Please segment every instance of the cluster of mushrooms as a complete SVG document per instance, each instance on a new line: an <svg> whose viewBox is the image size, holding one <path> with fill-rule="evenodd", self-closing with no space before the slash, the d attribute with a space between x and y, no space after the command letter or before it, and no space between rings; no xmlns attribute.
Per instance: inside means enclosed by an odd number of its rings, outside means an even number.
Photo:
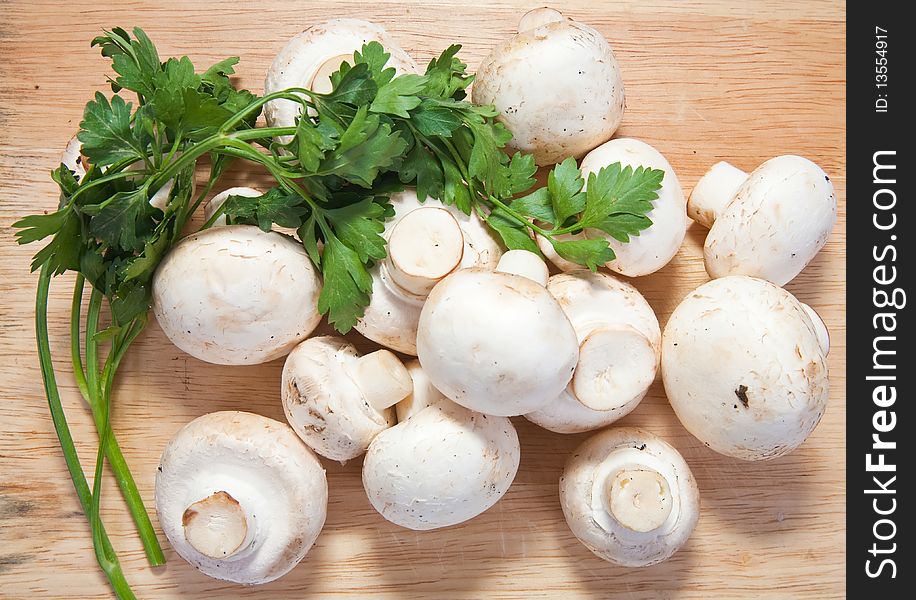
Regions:
<svg viewBox="0 0 916 600"><path fill-rule="evenodd" d="M575 433L605 428L636 408L660 370L668 399L685 428L715 452L748 461L778 457L798 447L817 425L827 403L827 330L814 311L780 287L795 277L824 245L836 220L836 198L828 176L814 163L795 155L773 158L748 174L726 163L715 164L686 198L672 166L654 147L634 139L611 139L624 114L624 91L619 66L607 41L596 30L542 8L523 17L517 35L494 49L478 69L472 99L497 106L513 135L512 148L533 153L541 166L575 155L586 174L613 163L664 169L665 175L650 217L654 225L626 244L608 239L617 256L606 268L633 278L658 271L676 255L691 219L710 229L703 252L710 281L693 291L679 304L662 332L653 310L635 287L606 272L590 272L563 260L541 239L540 248L560 272L551 276L542 258L527 251L506 251L478 217L404 190L392 198L396 216L387 222L388 257L374 266L372 302L355 329L384 348L363 356L342 337L309 337L320 321L316 305L322 281L300 244L286 234L222 222L182 240L162 262L153 282L154 312L163 331L180 349L201 360L224 365L258 364L286 356L280 391L288 425L245 412L218 412L195 419L176 434L163 453L156 480L156 505L163 530L178 553L208 576L246 584L267 583L294 568L315 541L325 521L328 494L325 472L315 454L341 462L363 456L362 479L370 503L386 520L412 530L430 530L465 522L492 507L509 489L520 463L519 439L509 417L520 415L555 433ZM668 559L689 538L698 520L699 493L690 469L675 448L646 430L608 427L587 440L571 455L559 483L561 506L572 533L598 557L625 566L646 566ZM419 72L416 64L377 24L343 19L310 28L289 42L270 67L264 92L295 86L329 90L329 75L364 42L382 42L398 72ZM293 125L298 105L278 99L266 107L270 126ZM257 190L233 187L207 203L208 216L230 195L259 195ZM543 93L543 81L568 91L559 107L557 96ZM606 236L603 232L587 230L578 236Z"/></svg>

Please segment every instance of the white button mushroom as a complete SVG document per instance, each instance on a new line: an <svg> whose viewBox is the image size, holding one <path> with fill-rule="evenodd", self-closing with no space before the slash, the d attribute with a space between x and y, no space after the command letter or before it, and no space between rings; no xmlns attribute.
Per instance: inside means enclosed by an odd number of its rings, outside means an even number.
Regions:
<svg viewBox="0 0 916 600"><path fill-rule="evenodd" d="M390 196L395 216L386 222L383 235L388 242L386 259L378 263L370 270L373 280L373 289L370 303L355 328L366 337L384 346L406 354L416 355L416 339L420 312L427 296L435 284L456 269L475 267L494 269L502 253L500 246L490 229L474 214L468 216L453 206L446 206L437 200L429 198L421 205L414 190L406 190Z"/></svg>
<svg viewBox="0 0 916 600"><path fill-rule="evenodd" d="M687 296L674 311L663 332L662 373L668 399L685 428L712 449L726 455L747 460L760 460L782 456L799 446L815 428L825 410L828 397L825 333L822 323L812 321L807 309L788 292L764 280L741 276L729 276L706 283Z"/></svg>
<svg viewBox="0 0 916 600"><path fill-rule="evenodd" d="M490 415L511 416L529 413L556 399L570 381L578 359L578 344L575 331L558 303L540 282L504 270L518 271L517 259L535 263L533 271L543 269L540 276L546 278L546 268L535 254L521 250L513 250L503 255L496 270L462 269L448 276L434 287L421 312L417 340L419 360L433 385L449 398L465 407Z"/></svg>
<svg viewBox="0 0 916 600"><path fill-rule="evenodd" d="M481 64L476 74L472 94L475 104L494 104L501 114L500 119L514 135L508 146L534 155L536 163L542 166L557 163L569 156L580 156L611 138L622 120L625 101L620 69L611 47L603 36L593 28L566 18L553 9L538 9L524 16L514 37L494 48Z"/></svg>
<svg viewBox="0 0 916 600"><path fill-rule="evenodd" d="M550 277L546 288L556 298L574 327L579 341L579 360L572 381L557 399L525 417L544 428L560 433L576 433L604 427L623 417L635 408L647 392L655 377L660 359L661 333L658 321L651 307L634 287L607 274L579 270Z"/></svg>
<svg viewBox="0 0 916 600"><path fill-rule="evenodd" d="M220 209L230 196L236 196L252 198L262 196L263 192L250 187L231 187L217 194L205 203L203 207L204 217L207 221ZM226 224L227 220L225 215L221 215L214 221L213 225L217 226Z"/></svg>
<svg viewBox="0 0 916 600"><path fill-rule="evenodd" d="M264 86L264 95L294 87L303 87L319 93L329 93L332 89L330 76L339 69L342 62L346 61L352 64L354 51L360 51L364 44L373 41L379 42L390 55L387 66L392 67L400 74L420 72L417 64L382 27L374 23L355 19L335 19L309 28L291 39L274 59L268 71ZM294 127L301 110L299 103L284 99L270 101L263 109L269 127ZM287 144L292 136L284 136L280 141Z"/></svg>
<svg viewBox="0 0 916 600"><path fill-rule="evenodd" d="M360 357L354 346L342 338L330 336L310 338L298 345L288 356L283 370L281 390L284 409L289 423L304 442L321 455L334 460L344 462L363 454L373 438L395 422L392 406L410 394L412 387L410 375L398 358L390 351L382 350Z"/></svg>
<svg viewBox="0 0 916 600"><path fill-rule="evenodd" d="M163 331L176 346L198 359L213 363L238 365L263 363L285 355L312 332L321 319L316 306L322 283L303 247L293 239L276 232L264 232L254 226L234 225L209 229L183 238L165 257L154 275L152 292L154 313Z"/></svg>
<svg viewBox="0 0 916 600"><path fill-rule="evenodd" d="M682 547L694 530L699 517L699 491L689 467L675 448L653 434L633 428L613 428L598 433L579 446L568 461L560 481L561 506L571 531L590 550L602 559L624 566L635 567L648 566L666 560Z"/></svg>
<svg viewBox="0 0 916 600"><path fill-rule="evenodd" d="M590 173L596 173L602 168L618 162L624 167L644 167L663 170L664 174L657 199L653 201L653 208L646 216L652 221L652 225L624 243L597 229L589 229L583 234L589 238L606 239L616 255L616 259L604 265L610 270L631 277L647 275L661 269L675 256L683 241L688 224L685 194L671 165L655 148L639 140L628 138L619 138L610 141L591 151L579 164L585 181ZM565 271L582 267L559 257L548 241L539 236L538 243L541 250L556 266ZM577 236L567 236L560 239L575 239Z"/></svg>
<svg viewBox="0 0 916 600"><path fill-rule="evenodd" d="M490 508L505 494L515 477L520 459L520 449L517 434L509 418L482 415L446 400L417 412L406 421L382 432L373 440L365 456L362 474L363 484L372 505L385 519L399 526L415 530L427 530L450 526L469 520Z"/></svg>
<svg viewBox="0 0 916 600"><path fill-rule="evenodd" d="M302 560L318 536L325 522L328 493L325 473L318 460L285 424L251 413L226 411L208 414L195 419L180 430L167 445L162 455L156 478L155 497L160 524L171 545L182 558L210 577L243 584L262 584L283 576Z"/></svg>
<svg viewBox="0 0 916 600"><path fill-rule="evenodd" d="M704 255L707 273L713 278L729 275L745 275L765 279L781 286L789 282L804 269L825 244L835 224L837 216L837 201L833 186L825 172L810 160L798 156L786 155L767 160L749 175L727 163L718 162L701 178L691 194L688 206L689 215L700 224L711 228L704 244Z"/></svg>

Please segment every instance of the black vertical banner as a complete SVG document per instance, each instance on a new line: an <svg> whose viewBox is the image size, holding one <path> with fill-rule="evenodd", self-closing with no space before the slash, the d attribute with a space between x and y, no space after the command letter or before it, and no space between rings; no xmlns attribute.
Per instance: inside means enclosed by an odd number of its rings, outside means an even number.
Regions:
<svg viewBox="0 0 916 600"><path fill-rule="evenodd" d="M916 175L912 120L914 107L913 60L914 32L911 19L904 16L904 7L911 14L911 3L854 2L847 5L847 377L847 568L848 598L914 598L916 532L911 528L914 503L914 413L908 382L916 377L916 363L906 348L913 337L909 292L916 267L911 245L916 221L911 205L915 201L912 182Z"/></svg>

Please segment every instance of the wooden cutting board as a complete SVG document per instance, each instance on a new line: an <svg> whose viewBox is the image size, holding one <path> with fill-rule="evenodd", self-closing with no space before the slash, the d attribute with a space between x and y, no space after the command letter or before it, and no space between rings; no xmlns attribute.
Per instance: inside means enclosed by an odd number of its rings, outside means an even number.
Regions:
<svg viewBox="0 0 916 600"><path fill-rule="evenodd" d="M524 453L517 479L504 499L479 518L447 530L420 533L398 528L374 513L361 488L359 459L343 467L326 461L330 490L328 521L317 543L299 567L280 581L255 589L226 585L202 576L167 548L168 566L149 569L113 482L106 479L103 515L129 579L140 598L231 598L272 599L355 596L405 598L836 598L844 593L845 429L845 17L843 5L831 2L637 1L565 1L566 13L599 29L612 43L626 78L627 112L618 135L642 138L667 156L687 191L713 162L724 158L747 170L776 154L797 153L814 159L832 176L840 201L839 221L825 249L788 289L821 312L832 334L830 407L814 435L794 454L771 462L750 464L715 455L680 427L658 382L637 410L620 423L649 428L676 446L691 465L702 492L702 512L698 528L687 546L666 564L630 571L597 559L569 533L558 505L557 481L566 458L587 435L558 436L515 418ZM24 214L54 208L57 194L48 174L80 120L82 107L95 90L107 91L108 66L88 42L103 27L141 25L158 44L161 56L188 54L198 65L239 54L239 84L260 93L268 62L290 37L312 24L336 17L357 17L380 22L421 63L455 41L464 45L461 55L474 68L493 45L511 34L520 15L538 2L502 0L480 8L461 0L420 3L385 0L366 2L60 2L10 0L0 3L0 506L0 598L109 598L110 592L92 554L89 531L69 481L48 414L37 368L32 320L35 278L27 269L36 247L15 247L11 224ZM242 409L281 419L279 377L282 361L246 368L207 365L183 354L152 324L133 348L120 371L114 411L115 427L148 505L152 506L154 470L164 444L186 421L213 410ZM701 257L705 230L693 224L676 259L659 273L634 280L664 323L680 299L707 279ZM64 276L51 290L51 336L66 406L87 470L95 456L94 431L66 368L67 322L72 279ZM268 183L256 171L238 171L227 184Z"/></svg>

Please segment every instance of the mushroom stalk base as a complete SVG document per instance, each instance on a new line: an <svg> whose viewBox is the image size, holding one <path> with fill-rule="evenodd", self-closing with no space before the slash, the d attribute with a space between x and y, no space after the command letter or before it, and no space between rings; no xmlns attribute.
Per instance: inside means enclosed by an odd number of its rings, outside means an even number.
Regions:
<svg viewBox="0 0 916 600"><path fill-rule="evenodd" d="M513 274L525 277L546 287L547 282L549 275L549 271L547 266L541 258L532 252L524 250L510 250L501 257L495 271L506 273Z"/></svg>
<svg viewBox="0 0 916 600"><path fill-rule="evenodd" d="M425 298L439 281L457 268L462 260L464 248L464 237L461 229L454 217L446 210L435 207L423 207L410 212L394 227L389 236L388 253L385 264L389 275L400 288L420 298Z"/></svg>
<svg viewBox="0 0 916 600"><path fill-rule="evenodd" d="M688 201L688 214L690 218L707 228L711 228L716 219L720 216L735 197L739 189L747 179L749 174L726 162L722 161L713 165L697 183L692 192Z"/></svg>
<svg viewBox="0 0 916 600"><path fill-rule="evenodd" d="M659 528L669 517L672 507L672 495L665 477L653 469L631 469L622 469L608 483L606 493L611 514L621 525L633 531L645 533Z"/></svg>
<svg viewBox="0 0 916 600"><path fill-rule="evenodd" d="M368 403L377 410L382 411L398 403L412 392L412 382L410 374L398 358L391 352L387 350L380 350L357 359L351 368L350 375L356 385Z"/></svg>
<svg viewBox="0 0 916 600"><path fill-rule="evenodd" d="M182 519L186 539L193 548L202 554L214 559L228 558L239 551L248 535L248 526L247 517L239 502L225 491L219 491L192 504L185 510Z"/></svg>
<svg viewBox="0 0 916 600"><path fill-rule="evenodd" d="M314 74L310 83L310 89L317 93L325 94L329 93L334 89L330 78L333 73L339 70L341 63L345 61L352 62L353 55L342 54L337 56L330 58L323 63Z"/></svg>
<svg viewBox="0 0 916 600"><path fill-rule="evenodd" d="M521 32L527 31L554 22L565 21L565 17L557 10L547 7L541 7L529 11L519 20L518 31Z"/></svg>

